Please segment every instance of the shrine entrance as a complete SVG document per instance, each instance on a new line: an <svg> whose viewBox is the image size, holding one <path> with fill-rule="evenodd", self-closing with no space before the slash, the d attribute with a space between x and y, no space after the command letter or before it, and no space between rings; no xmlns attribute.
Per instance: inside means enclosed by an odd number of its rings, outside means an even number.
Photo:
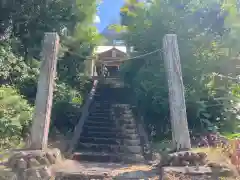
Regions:
<svg viewBox="0 0 240 180"><path fill-rule="evenodd" d="M96 60L94 64L96 72L98 76L108 76L115 77L119 75L119 70L120 66L127 57L127 51L126 46L98 46L95 52L96 54Z"/></svg>
<svg viewBox="0 0 240 180"><path fill-rule="evenodd" d="M109 73L109 76L118 76L119 74L119 67L117 66L106 66L107 69Z"/></svg>

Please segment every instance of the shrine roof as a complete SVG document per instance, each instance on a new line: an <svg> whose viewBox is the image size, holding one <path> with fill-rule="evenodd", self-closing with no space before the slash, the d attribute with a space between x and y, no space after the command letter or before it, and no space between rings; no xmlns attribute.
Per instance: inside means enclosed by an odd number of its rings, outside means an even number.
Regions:
<svg viewBox="0 0 240 180"><path fill-rule="evenodd" d="M94 52L97 54L99 54L110 50L115 48L116 49L124 53L127 53L127 49L126 46L97 46Z"/></svg>

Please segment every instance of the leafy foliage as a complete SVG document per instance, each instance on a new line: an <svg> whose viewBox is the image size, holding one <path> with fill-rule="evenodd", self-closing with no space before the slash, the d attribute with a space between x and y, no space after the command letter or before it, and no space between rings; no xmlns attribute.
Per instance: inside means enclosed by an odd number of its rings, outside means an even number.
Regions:
<svg viewBox="0 0 240 180"><path fill-rule="evenodd" d="M57 32L60 36L60 51L58 60L57 75L57 80L54 95L54 101L52 113L52 127L57 127L60 131L64 133L70 130L78 119L80 115L80 108L91 83L88 78L84 76L84 62L91 53L94 46L101 41L101 37L93 25L93 21L95 16L97 3L99 3L95 0L79 0L67 1L63 0L39 1L26 0L22 1L5 1L1 2L0 11L0 81L1 85L4 89L4 97L3 106L8 105L6 99L11 97L14 91L14 96L18 97L24 112L24 105L27 111L29 105L26 103L34 104L37 88L37 84L41 59L40 53L42 48L41 45L43 38L45 32ZM9 105L11 108L3 109L4 113L1 118L6 118L12 128L10 134L1 134L5 131L0 132L0 136L6 137L6 143L12 136L19 140L23 137L20 126L13 127L12 121L22 124L16 117L22 115L17 102L15 107L14 104ZM16 114L10 117L12 111ZM5 96L7 92L9 97ZM30 120L26 117L26 121Z"/></svg>
<svg viewBox="0 0 240 180"><path fill-rule="evenodd" d="M29 102L34 103L34 101L36 94L37 86L36 88L37 83L37 79L39 72L39 64L36 60L32 60L33 64L29 66L25 63L22 57L17 57L14 53L13 55L12 48L8 45L2 45L4 46L0 46L0 66L1 70L0 79L1 84L7 84L16 86L19 90L21 94L27 97L28 97Z"/></svg>
<svg viewBox="0 0 240 180"><path fill-rule="evenodd" d="M96 1L94 0L85 1L81 0L74 0L70 2L62 0L45 1L36 1L27 0L23 1L3 1L1 8L1 17L3 22L1 32L5 32L7 28L12 30L10 34L17 38L19 43L18 50L27 62L29 56L33 56L39 58L39 53L41 49L41 42L43 38L45 32L58 32L61 34L63 34L64 29L67 30L67 34L71 35L75 32L76 28L81 29L81 33L84 32L88 32L89 22L91 23L93 19L94 14L96 10Z"/></svg>
<svg viewBox="0 0 240 180"><path fill-rule="evenodd" d="M129 3L123 8L122 15L122 23L129 32L123 37L128 45L134 47L135 55L142 54L161 48L163 38L166 33L174 33L178 35L178 41L180 52L185 90L188 121L191 131L196 132L209 130L214 131L218 130L223 131L238 131L238 127L239 121L237 117L240 108L236 108L239 99L234 92L238 92L237 83L234 79L236 75L235 62L230 60L237 57L240 43L236 37L236 32L239 32L236 19L238 15L235 10L236 6L233 2L228 2L224 5L217 1L203 1L201 4L195 1L176 1L154 0L152 2L144 5L138 5L138 2ZM162 138L171 135L169 119L168 94L168 87L166 81L166 74L163 61L162 53L155 54L127 62L121 68L122 75L127 83L134 89L137 101L136 103L145 118L151 132L155 138ZM231 76L234 78L225 78Z"/></svg>
<svg viewBox="0 0 240 180"><path fill-rule="evenodd" d="M18 144L22 141L21 137L23 137L26 135L27 131L26 131L31 123L33 107L28 104L27 100L23 99L19 94L16 89L14 89L8 86L1 86L0 89L0 126L0 136L1 140L0 144L0 148L9 148L9 146L19 145Z"/></svg>
<svg viewBox="0 0 240 180"><path fill-rule="evenodd" d="M84 81L89 83L87 83L83 85L83 89L74 89L70 86L64 83L59 82L56 86L54 94L54 103L52 111L52 124L51 128L55 128L62 133L72 132L79 119L81 115L81 106L84 102L84 100L88 92L89 92L91 83L87 81Z"/></svg>

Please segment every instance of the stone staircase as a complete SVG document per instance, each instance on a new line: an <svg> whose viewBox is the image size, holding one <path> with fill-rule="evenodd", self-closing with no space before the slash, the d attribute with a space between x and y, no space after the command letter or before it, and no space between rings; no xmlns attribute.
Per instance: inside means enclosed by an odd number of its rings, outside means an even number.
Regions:
<svg viewBox="0 0 240 180"><path fill-rule="evenodd" d="M143 155L143 151L140 140L135 121L132 114L131 107L127 102L126 87L125 89L118 79L114 79L108 78L104 82L100 83L96 90L96 94L93 102L90 108L89 115L87 119L84 124L80 139L74 153L73 158L75 160L81 161L94 162L135 163L139 163L144 161Z"/></svg>

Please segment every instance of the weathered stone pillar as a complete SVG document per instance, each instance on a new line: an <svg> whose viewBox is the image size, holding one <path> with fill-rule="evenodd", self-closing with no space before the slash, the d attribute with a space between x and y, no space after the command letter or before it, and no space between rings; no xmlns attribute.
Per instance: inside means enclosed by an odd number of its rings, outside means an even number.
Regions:
<svg viewBox="0 0 240 180"><path fill-rule="evenodd" d="M35 104L35 112L33 118L33 122L31 132L31 149L43 149L47 147L50 121L51 112L53 95L54 86L56 71L57 57L59 46L59 37L57 33L46 33L44 38L42 56L42 61L38 83L38 87L37 92Z"/></svg>
<svg viewBox="0 0 240 180"><path fill-rule="evenodd" d="M182 76L180 57L179 52L177 40L177 35L173 34L168 34L164 37L163 41L164 61L167 74L167 78L169 90L169 99L170 115L172 130L173 143L177 150L183 149L187 149L191 148L189 131L188 126L186 111L185 99L184 92L184 88Z"/></svg>

